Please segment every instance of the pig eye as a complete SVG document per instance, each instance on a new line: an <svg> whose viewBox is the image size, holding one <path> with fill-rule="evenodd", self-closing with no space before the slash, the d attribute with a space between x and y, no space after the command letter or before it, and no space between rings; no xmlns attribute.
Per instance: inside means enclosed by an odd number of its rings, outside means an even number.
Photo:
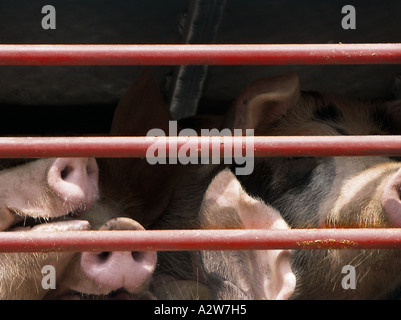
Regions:
<svg viewBox="0 0 401 320"><path fill-rule="evenodd" d="M318 163L318 159L314 157L294 157L292 158L288 158L288 166L287 177L291 188L292 187L299 187L308 184L313 171L317 167Z"/></svg>

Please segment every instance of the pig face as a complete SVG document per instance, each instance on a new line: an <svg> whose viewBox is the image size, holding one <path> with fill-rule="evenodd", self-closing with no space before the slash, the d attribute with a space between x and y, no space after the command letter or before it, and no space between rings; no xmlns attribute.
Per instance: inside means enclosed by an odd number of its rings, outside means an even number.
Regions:
<svg viewBox="0 0 401 320"><path fill-rule="evenodd" d="M270 204L274 205L293 227L387 227L399 225L396 210L389 203L396 200L394 194L398 179L396 173L400 167L399 163L392 161L387 157L332 157L326 158L302 157L278 158L256 159L255 173L242 179L248 191L261 197ZM396 115L401 105L347 100L332 96L313 93L301 93L296 75L285 76L261 81L251 86L236 103L236 112L244 112L248 117L247 124L238 122L234 126L254 127L257 135L349 135L394 134L398 131ZM259 174L262 183L252 183ZM251 93L252 98L247 98L250 88L257 91ZM240 101L247 103L239 108ZM300 200L304 207L298 208Z"/></svg>
<svg viewBox="0 0 401 320"><path fill-rule="evenodd" d="M401 181L401 164L387 157L331 157L327 158L303 157L284 158L280 157L256 159L253 175L238 177L247 191L254 196L258 196L278 210L290 226L295 228L358 227L401 227L401 213L400 189ZM225 125L242 128L255 128L255 135L344 135L399 134L401 104L397 102L379 102L350 100L329 95L300 91L298 77L292 73L279 77L260 80L247 87L236 101ZM294 252L292 260L297 277L297 290L293 297L310 298L372 298L385 297L401 283L401 278L398 271L400 264L400 253L396 250L391 252L374 250L330 251L312 251ZM341 286L341 268L348 264L355 266L358 277L357 290L344 290Z"/></svg>
<svg viewBox="0 0 401 320"><path fill-rule="evenodd" d="M0 185L2 189L1 208L1 231L44 232L83 231L91 229L88 221L75 219L94 217L115 217L102 226L100 230L143 229L141 225L133 220L125 218L117 218L120 208L110 199L98 199L98 170L95 159L43 159L0 171ZM130 299L136 298L153 299L148 290L150 279L156 264L156 252L104 252L100 253L88 252L79 253L61 252L49 253L0 253L0 299L81 299L85 298ZM54 288L43 287L42 281L44 277L43 268L49 265L55 269Z"/></svg>
<svg viewBox="0 0 401 320"><path fill-rule="evenodd" d="M56 159L42 159L0 171L0 231L11 231L17 229L24 230L43 222L64 219L68 216L78 215L92 207L98 196L98 169L95 159L76 159L60 158Z"/></svg>
<svg viewBox="0 0 401 320"><path fill-rule="evenodd" d="M155 299L149 290L151 276L155 268L157 256L155 252L127 252L101 252L65 253L6 253L0 255L0 299L57 299L70 300L93 299ZM36 232L84 231L89 229L89 223L85 221L74 221L55 222L39 225L32 228ZM114 218L102 226L101 230L143 230L142 226L133 220L126 218ZM43 267L49 265L55 268L54 288L43 287L44 274L42 274ZM97 214L99 209L93 208Z"/></svg>
<svg viewBox="0 0 401 320"><path fill-rule="evenodd" d="M23 231L27 232L38 231L42 232L72 230L87 230L89 226L88 222L72 220L77 216L90 209L94 204L98 196L98 169L95 159L57 158L59 159L42 159L7 168L0 172L0 231ZM19 298L39 298L44 292L38 288L38 278L44 265L50 264L59 270L72 258L71 254L10 254L0 254L0 298L4 299ZM2 160L3 168L10 166L10 161Z"/></svg>
<svg viewBox="0 0 401 320"><path fill-rule="evenodd" d="M103 230L134 229L143 229L142 225L149 226L161 215L168 202L171 186L178 178L174 166L149 166L144 159L113 159L98 159L101 174L99 178L99 200L97 187L98 171L94 159L74 160L70 163L65 159L45 159L27 163L17 160L11 161L15 168L0 171L0 184L4 200L0 199L0 231L37 231L44 232L55 231L99 229ZM157 256L155 252L103 252L101 253L13 253L0 255L0 299L94 299L98 298L119 299L154 299L149 290L151 276L156 265ZM149 72L145 70L122 98L116 109L110 135L145 135L149 129L157 127L165 128L170 116L159 91L154 92L155 83ZM44 291L41 285L42 276L41 269L46 265L55 266L57 277L57 289ZM160 117L148 117L148 112ZM172 179L158 179L170 175ZM8 160L3 167L10 167ZM135 218L139 222L125 217Z"/></svg>
<svg viewBox="0 0 401 320"><path fill-rule="evenodd" d="M79 300L88 299L126 300L141 299L149 300L156 298L149 290L150 283L152 275L156 266L157 256L156 252L149 251L145 252L133 251L118 251L114 252L84 252L69 261L58 284L57 290L52 290L43 298L48 299ZM145 230L140 224L132 219L120 217L112 219L103 225L99 230ZM110 215L110 207L101 205L94 208L94 214L102 214L102 210L107 210L105 214Z"/></svg>

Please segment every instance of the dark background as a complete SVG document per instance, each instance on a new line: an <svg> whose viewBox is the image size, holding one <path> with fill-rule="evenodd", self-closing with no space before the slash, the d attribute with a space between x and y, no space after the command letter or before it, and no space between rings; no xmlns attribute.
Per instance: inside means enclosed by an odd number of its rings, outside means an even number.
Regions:
<svg viewBox="0 0 401 320"><path fill-rule="evenodd" d="M0 44L173 44L188 41L187 30L194 3L199 5L205 18L198 19L194 28L196 35L189 43L265 43L354 43L401 42L401 32L399 15L401 11L401 1L349 1L289 0L272 1L264 0L201 0L197 1L179 0L78 0L41 1L31 0L0 0ZM139 71L139 67L109 66L0 66L0 73L0 135L42 135L75 134L90 135L107 133L114 109L119 99ZM222 113L241 88L251 81L261 77L292 71L299 72L302 90L326 91L354 97L391 99L394 78L401 70L401 66L396 65L338 66L210 66L202 76L203 86L197 97L189 99L197 106L197 113L213 112ZM171 98L178 66L153 67L167 101ZM356 30L342 30L341 23L344 16L340 11L344 5L353 5L356 10ZM43 5L53 5L56 10L56 30L44 30L40 24L44 16L41 12ZM201 81L196 72L190 74L191 82ZM213 21L214 13L218 17Z"/></svg>

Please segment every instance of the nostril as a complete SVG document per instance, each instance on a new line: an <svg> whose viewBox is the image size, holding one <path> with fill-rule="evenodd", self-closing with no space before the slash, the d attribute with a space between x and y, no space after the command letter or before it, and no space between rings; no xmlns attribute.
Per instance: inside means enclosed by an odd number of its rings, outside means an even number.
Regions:
<svg viewBox="0 0 401 320"><path fill-rule="evenodd" d="M132 251L131 254L132 257L136 262L140 263L146 256L146 252Z"/></svg>
<svg viewBox="0 0 401 320"><path fill-rule="evenodd" d="M131 254L132 257L135 262L140 263L145 259L146 259L146 252L134 251L132 251ZM111 254L111 252L105 251L98 254L97 253L98 262L101 263L105 263L110 258Z"/></svg>
<svg viewBox="0 0 401 320"><path fill-rule="evenodd" d="M62 179L62 180L66 180L70 173L72 172L73 168L70 166L66 166L61 172L60 174Z"/></svg>
<svg viewBox="0 0 401 320"><path fill-rule="evenodd" d="M147 252L133 251L132 250L131 255L133 259L136 263L140 263L146 259ZM98 262L101 263L105 263L110 257L112 253L107 251L103 251L105 252L99 252L101 253L97 254Z"/></svg>
<svg viewBox="0 0 401 320"><path fill-rule="evenodd" d="M99 262L102 263L106 262L108 259L110 255L110 252L102 252L98 254Z"/></svg>

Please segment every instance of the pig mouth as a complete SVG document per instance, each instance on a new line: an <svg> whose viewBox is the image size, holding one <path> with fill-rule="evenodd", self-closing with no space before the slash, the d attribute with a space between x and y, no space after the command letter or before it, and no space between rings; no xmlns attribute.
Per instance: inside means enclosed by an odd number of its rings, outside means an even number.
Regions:
<svg viewBox="0 0 401 320"><path fill-rule="evenodd" d="M71 211L66 214L58 216L32 216L13 208L9 207L7 208L9 213L14 216L14 222L9 227L6 231L28 231L36 226L44 224L49 224L53 222L66 221L71 220L75 220L82 214L82 210L78 209Z"/></svg>
<svg viewBox="0 0 401 320"><path fill-rule="evenodd" d="M148 291L144 291L139 293L130 293L124 289L120 289L113 291L106 295L101 295L87 294L76 291L71 291L62 295L57 298L57 300L155 300L156 298L152 293Z"/></svg>

